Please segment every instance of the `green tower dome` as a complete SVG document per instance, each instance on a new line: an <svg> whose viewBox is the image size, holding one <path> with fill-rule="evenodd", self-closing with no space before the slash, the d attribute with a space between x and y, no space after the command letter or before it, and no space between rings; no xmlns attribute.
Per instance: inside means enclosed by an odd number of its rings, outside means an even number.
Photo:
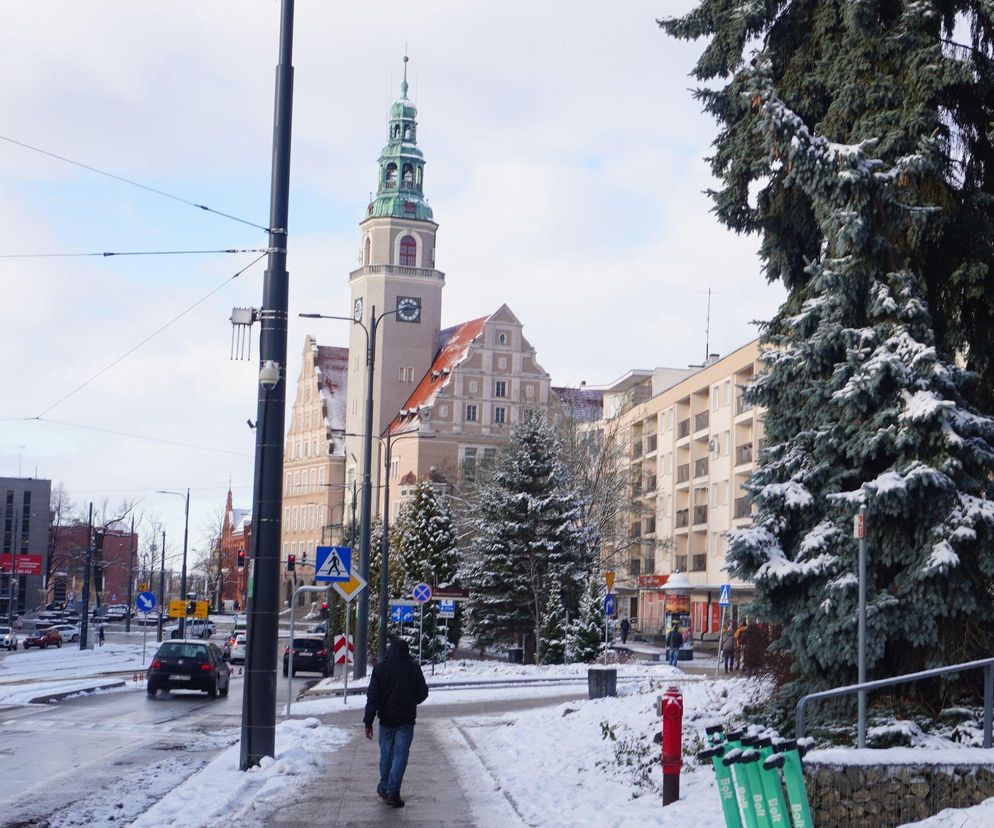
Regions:
<svg viewBox="0 0 994 828"><path fill-rule="evenodd" d="M382 217L400 217L412 219L432 221L432 210L424 200L423 189L424 158L416 143L417 126L415 105L408 97L407 67L408 57L404 56L404 75L401 87L401 96L389 109L388 144L384 147L378 160L379 168L379 178L376 196L368 206L367 218Z"/></svg>

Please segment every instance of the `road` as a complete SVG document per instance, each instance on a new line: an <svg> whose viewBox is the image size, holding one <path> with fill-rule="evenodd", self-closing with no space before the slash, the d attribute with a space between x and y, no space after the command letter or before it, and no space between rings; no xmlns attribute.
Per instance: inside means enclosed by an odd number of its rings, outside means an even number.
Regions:
<svg viewBox="0 0 994 828"><path fill-rule="evenodd" d="M92 826L91 812L118 797L122 822L136 816L177 782L200 768L222 748L237 740L241 717L243 677L233 675L229 697L210 700L203 694L180 691L148 698L142 685L123 691L82 697L47 706L0 706L0 827L9 828L32 826ZM278 706L285 704L287 687L281 673L277 673ZM320 678L298 675L293 682L295 692Z"/></svg>

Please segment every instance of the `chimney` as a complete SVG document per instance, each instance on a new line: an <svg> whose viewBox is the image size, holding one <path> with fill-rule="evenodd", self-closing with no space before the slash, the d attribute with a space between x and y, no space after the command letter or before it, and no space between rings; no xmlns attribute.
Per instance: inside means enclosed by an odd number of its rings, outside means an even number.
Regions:
<svg viewBox="0 0 994 828"><path fill-rule="evenodd" d="M704 364L705 367L712 365L719 361L720 355L716 353L712 353L708 355L708 356Z"/></svg>

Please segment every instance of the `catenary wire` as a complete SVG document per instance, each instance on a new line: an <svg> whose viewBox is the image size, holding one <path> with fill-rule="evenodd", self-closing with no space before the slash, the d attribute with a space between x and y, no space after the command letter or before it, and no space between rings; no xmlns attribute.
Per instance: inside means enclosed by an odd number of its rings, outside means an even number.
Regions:
<svg viewBox="0 0 994 828"><path fill-rule="evenodd" d="M179 255L228 254L257 253L283 252L273 248L231 248L227 249L178 250L168 251L128 251L94 252L46 253L0 254L0 259L55 258L82 257L146 256Z"/></svg>
<svg viewBox="0 0 994 828"><path fill-rule="evenodd" d="M34 418L25 419L41 419L46 414L77 393L119 363L201 304L266 256L264 252L236 273L226 279L191 305L168 321L99 371L91 376L45 409Z"/></svg>
<svg viewBox="0 0 994 828"><path fill-rule="evenodd" d="M158 189L75 160L57 154L9 137L0 135L0 140L41 154L153 193L161 196L229 219L270 233L272 229L210 207ZM281 228L274 232L284 232Z"/></svg>

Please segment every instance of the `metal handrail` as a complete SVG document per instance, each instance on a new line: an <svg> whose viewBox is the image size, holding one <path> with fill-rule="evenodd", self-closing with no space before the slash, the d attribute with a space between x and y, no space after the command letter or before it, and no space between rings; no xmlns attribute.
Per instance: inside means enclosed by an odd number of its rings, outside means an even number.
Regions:
<svg viewBox="0 0 994 828"><path fill-rule="evenodd" d="M994 730L994 657L921 671L890 678L871 681L831 689L805 695L798 701L796 709L796 736L801 739L805 734L805 723L804 708L809 701L854 694L864 690L871 690L916 681L920 679L975 669L984 669L984 728L983 747L988 749L992 747L992 730Z"/></svg>

